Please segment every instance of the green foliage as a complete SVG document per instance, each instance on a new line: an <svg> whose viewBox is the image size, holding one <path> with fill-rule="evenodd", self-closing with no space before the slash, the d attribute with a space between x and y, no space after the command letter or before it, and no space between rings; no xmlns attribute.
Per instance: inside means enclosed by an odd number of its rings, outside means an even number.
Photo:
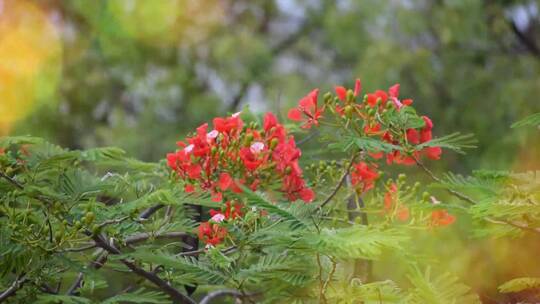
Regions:
<svg viewBox="0 0 540 304"><path fill-rule="evenodd" d="M402 250L401 244L408 239L404 231L395 229L383 229L363 226L361 225L353 225L355 226L338 229L323 229L319 237L319 249L322 253L344 259L351 258L375 259L379 257L384 249L397 251Z"/></svg>
<svg viewBox="0 0 540 304"><path fill-rule="evenodd" d="M498 287L499 291L503 293L511 293L520 292L525 290L534 289L540 288L540 278L537 278L525 277L523 278L517 278L504 283Z"/></svg>
<svg viewBox="0 0 540 304"><path fill-rule="evenodd" d="M464 154L463 149L469 149L477 147L474 144L477 142L473 134L469 134L463 135L459 133L453 133L448 135L433 139L425 143L418 145L416 149L422 149L426 147L439 147L449 149L459 153Z"/></svg>
<svg viewBox="0 0 540 304"><path fill-rule="evenodd" d="M430 303L439 304L462 303L481 303L477 295L471 293L470 288L460 283L459 282L458 278L447 273L438 275L432 278L431 269L428 268L424 273L417 269L414 270L410 273L409 278L414 287L410 294L406 299L405 303Z"/></svg>
<svg viewBox="0 0 540 304"><path fill-rule="evenodd" d="M518 128L526 126L539 126L540 124L540 112L539 112L526 117L521 120L514 123L511 127L514 128Z"/></svg>

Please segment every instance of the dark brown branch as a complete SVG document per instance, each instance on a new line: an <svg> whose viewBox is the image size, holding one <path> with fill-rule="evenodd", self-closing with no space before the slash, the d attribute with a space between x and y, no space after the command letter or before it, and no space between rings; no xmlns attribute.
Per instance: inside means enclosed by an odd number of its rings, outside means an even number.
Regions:
<svg viewBox="0 0 540 304"><path fill-rule="evenodd" d="M157 238L175 238L180 237L187 234L183 232L168 232L166 233L158 234L154 235L149 233L141 233L132 235L128 237L123 242L128 245L144 241L152 237ZM81 271L78 275L75 281L68 290L66 294L71 295L75 294L78 288L80 288L84 277L84 275ZM88 267L92 267L97 270L103 266L105 262L107 257L107 253L102 253L97 259L89 264ZM77 252L86 250L97 247L96 243L85 247L68 249L64 250L70 252Z"/></svg>
<svg viewBox="0 0 540 304"><path fill-rule="evenodd" d="M209 304L215 299L228 296L233 297L237 299L247 298L252 297L258 293L254 293L246 294L240 291L232 289L225 289L223 290L219 290L212 292L211 292L202 299L199 303L200 304Z"/></svg>
<svg viewBox="0 0 540 304"><path fill-rule="evenodd" d="M147 219L160 209L164 207L164 205L162 204L158 204L147 209L140 214L139 219L143 219L141 220Z"/></svg>
<svg viewBox="0 0 540 304"><path fill-rule="evenodd" d="M523 32L519 30L515 22L511 20L510 25L510 26L513 32L522 44L526 47L529 52L538 58L540 58L540 49L536 44L536 42L529 37Z"/></svg>
<svg viewBox="0 0 540 304"><path fill-rule="evenodd" d="M126 266L134 273L142 277L151 282L159 288L164 292L170 296L174 303L180 303L195 304L196 302L189 297L183 294L173 287L167 282L154 273L153 272L149 272L137 266L135 263L124 258L118 260ZM111 254L118 255L122 252L107 242L97 235L93 235L92 238L98 246L102 248Z"/></svg>
<svg viewBox="0 0 540 304"><path fill-rule="evenodd" d="M14 179L10 177L2 171L0 171L0 176L19 189L24 189L23 185L19 183L19 182Z"/></svg>
<svg viewBox="0 0 540 304"><path fill-rule="evenodd" d="M184 232L168 232L164 233L158 234L145 233L141 233L132 235L126 238L124 241L127 244L132 244L147 240L147 239L152 238L163 239L170 238L174 239L186 236L187 234Z"/></svg>
<svg viewBox="0 0 540 304"><path fill-rule="evenodd" d="M108 253L102 250L100 251L102 252L98 253L98 257L93 261L89 263L88 267L92 267L97 270L98 269L104 266L108 256ZM78 289L82 286L82 282L84 277L84 273L80 272L77 277L76 279L67 291L66 294L69 295L75 295Z"/></svg>
<svg viewBox="0 0 540 304"><path fill-rule="evenodd" d="M319 207L319 209L321 209L331 201L341 188L345 182L348 175L352 167L357 156L358 155L354 152L347 167L340 180L336 186L331 193Z"/></svg>
<svg viewBox="0 0 540 304"><path fill-rule="evenodd" d="M10 287L0 294L0 303L4 302L5 301L10 297L15 295L16 293L23 285L27 280L25 277L18 277L10 286Z"/></svg>

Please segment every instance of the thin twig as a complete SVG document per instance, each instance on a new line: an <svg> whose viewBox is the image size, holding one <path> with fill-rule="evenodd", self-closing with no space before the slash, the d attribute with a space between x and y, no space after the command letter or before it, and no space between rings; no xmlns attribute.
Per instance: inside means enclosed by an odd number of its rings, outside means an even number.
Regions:
<svg viewBox="0 0 540 304"><path fill-rule="evenodd" d="M122 223L120 222L126 221L124 220L131 218L128 216L124 216L124 217L117 219L115 219L107 220L103 222L98 225L99 228L102 228L108 225Z"/></svg>
<svg viewBox="0 0 540 304"><path fill-rule="evenodd" d="M317 130L313 132L312 132L305 137L298 141L296 144L298 147L301 146L313 138L314 138L321 133L319 132L321 131Z"/></svg>
<svg viewBox="0 0 540 304"><path fill-rule="evenodd" d="M330 272L328 275L327 279L326 279L322 288L322 293L325 294L330 282L331 281L336 270L337 263L336 262L334 259L331 259L332 263L332 267Z"/></svg>
<svg viewBox="0 0 540 304"><path fill-rule="evenodd" d="M340 180L336 186L331 193L319 207L319 209L321 209L330 202L333 198L338 192L345 182L348 175L352 167L357 156L357 153L353 153L353 154L347 167Z"/></svg>
<svg viewBox="0 0 540 304"><path fill-rule="evenodd" d="M518 223L510 221L504 220L494 219L490 217L483 218L488 222L496 224L506 224L520 229L529 231L531 232L540 233L540 228L536 228L530 227L525 224ZM464 194L459 192L452 189L445 189L450 193L459 198L473 205L479 204L475 200ZM441 182L441 179L436 176L425 166L421 163L418 159L414 158L416 162L431 178L437 182Z"/></svg>
<svg viewBox="0 0 540 304"><path fill-rule="evenodd" d="M471 204L477 204L477 202L468 196L452 189L446 189L448 192L464 201L465 201ZM434 175L432 171L427 168L424 164L420 162L417 158L413 156L414 159L418 166L422 168L433 180L439 183L441 182L441 179Z"/></svg>
<svg viewBox="0 0 540 304"><path fill-rule="evenodd" d="M71 248L67 248L60 251L62 252L80 252L92 249L96 247L95 243L93 243L85 246Z"/></svg>

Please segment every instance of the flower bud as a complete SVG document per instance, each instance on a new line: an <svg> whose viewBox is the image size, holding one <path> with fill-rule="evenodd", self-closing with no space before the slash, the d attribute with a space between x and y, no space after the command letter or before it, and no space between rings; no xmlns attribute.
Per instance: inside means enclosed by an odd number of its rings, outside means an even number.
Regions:
<svg viewBox="0 0 540 304"><path fill-rule="evenodd" d="M348 90L346 96L347 103L348 102L353 103L354 101L354 94L352 90Z"/></svg>
<svg viewBox="0 0 540 304"><path fill-rule="evenodd" d="M273 149L278 145L279 141L277 138L273 138L270 143L270 148Z"/></svg>
<svg viewBox="0 0 540 304"><path fill-rule="evenodd" d="M329 92L328 92L324 94L323 99L325 104L327 104L331 102L332 100L332 94Z"/></svg>
<svg viewBox="0 0 540 304"><path fill-rule="evenodd" d="M351 117L352 116L353 108L351 105L347 105L344 109L345 113L347 117Z"/></svg>
<svg viewBox="0 0 540 304"><path fill-rule="evenodd" d="M407 177L406 174L402 173L398 175L398 180L402 182L403 182L405 181Z"/></svg>

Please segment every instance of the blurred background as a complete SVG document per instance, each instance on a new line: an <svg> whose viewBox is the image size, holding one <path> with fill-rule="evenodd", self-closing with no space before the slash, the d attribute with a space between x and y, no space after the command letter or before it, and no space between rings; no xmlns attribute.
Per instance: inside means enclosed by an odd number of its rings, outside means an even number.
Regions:
<svg viewBox="0 0 540 304"><path fill-rule="evenodd" d="M134 156L149 161L160 160L186 132L217 115L234 112L248 105L253 112L274 111L282 115L313 87L331 91L336 84L352 85L355 78L361 77L365 90L385 89L398 81L402 84L401 96L414 98L417 109L431 117L436 125L435 134L442 135L457 131L476 134L479 147L465 156L447 153L436 169L465 173L477 168L522 170L540 168L539 130L510 130L513 122L540 110L540 1L484 0L236 0L68 0L0 0L0 135L31 134L73 149L112 145L121 147ZM440 248L440 243L424 244L445 257L445 267L459 274L487 299L499 283L523 270L532 270L527 261L520 266L515 249L518 244L493 240L472 240L459 225L444 245L450 248ZM490 250L496 241L498 250ZM455 255L466 250L467 254Z"/></svg>

